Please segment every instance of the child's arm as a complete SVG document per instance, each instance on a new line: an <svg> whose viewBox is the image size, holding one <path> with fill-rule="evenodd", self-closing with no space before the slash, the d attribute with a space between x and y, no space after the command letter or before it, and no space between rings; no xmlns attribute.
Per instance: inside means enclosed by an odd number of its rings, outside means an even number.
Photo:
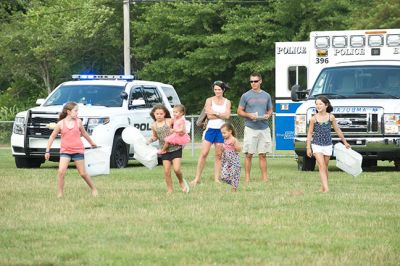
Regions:
<svg viewBox="0 0 400 266"><path fill-rule="evenodd" d="M310 120L309 130L308 131L307 135L306 150L307 156L311 158L312 154L311 145L311 139L313 134L315 122L315 117L313 116Z"/></svg>
<svg viewBox="0 0 400 266"><path fill-rule="evenodd" d="M334 115L332 113L331 116L332 126L339 137L345 146L347 148L351 148L351 146L346 140L344 136L344 135L341 130L337 125L336 119Z"/></svg>
<svg viewBox="0 0 400 266"><path fill-rule="evenodd" d="M55 127L53 131L48 140L48 141L45 152L45 160L48 160L50 157L50 149L52 145L54 140L57 136L61 130L60 127L60 122L58 122Z"/></svg>
<svg viewBox="0 0 400 266"><path fill-rule="evenodd" d="M233 138L234 142L235 151L238 152L242 151L241 150L241 146L239 141L235 138Z"/></svg>
<svg viewBox="0 0 400 266"><path fill-rule="evenodd" d="M98 147L97 146L93 141L83 126L82 121L79 119L78 118L79 128L83 137L88 141L92 148Z"/></svg>
<svg viewBox="0 0 400 266"><path fill-rule="evenodd" d="M152 131L152 135L148 141L147 140L146 144L149 144L156 141L158 138L157 134L155 130L155 123L153 123L151 127Z"/></svg>

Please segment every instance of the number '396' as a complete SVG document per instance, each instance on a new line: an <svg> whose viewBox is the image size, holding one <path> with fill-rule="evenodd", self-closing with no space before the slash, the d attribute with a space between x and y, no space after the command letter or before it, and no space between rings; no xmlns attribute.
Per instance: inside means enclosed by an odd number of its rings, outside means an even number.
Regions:
<svg viewBox="0 0 400 266"><path fill-rule="evenodd" d="M328 64L329 63L329 59L327 58L316 58L316 64Z"/></svg>

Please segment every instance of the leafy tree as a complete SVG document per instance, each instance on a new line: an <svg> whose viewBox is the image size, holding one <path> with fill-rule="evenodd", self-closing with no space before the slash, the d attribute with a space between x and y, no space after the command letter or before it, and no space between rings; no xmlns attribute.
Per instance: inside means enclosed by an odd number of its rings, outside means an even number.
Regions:
<svg viewBox="0 0 400 266"><path fill-rule="evenodd" d="M56 1L32 1L26 12L13 14L10 18L10 23L4 23L1 31L0 54L3 65L12 77L13 88L9 90L18 95L20 91L30 91L24 86L18 86L21 80L28 81L37 95L51 92L57 84L69 78L73 72L89 72L98 70L103 71L113 70L115 74L122 64L114 64L123 58L118 51L122 46L122 40L115 37L119 34L120 22L114 14L115 9L112 4L103 4L95 0L82 1L78 0L58 0ZM37 92L40 87L46 88L41 92Z"/></svg>

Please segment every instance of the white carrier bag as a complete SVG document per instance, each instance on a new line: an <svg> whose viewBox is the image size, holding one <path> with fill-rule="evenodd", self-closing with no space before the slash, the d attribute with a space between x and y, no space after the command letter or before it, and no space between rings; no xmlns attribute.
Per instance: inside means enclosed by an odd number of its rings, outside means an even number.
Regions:
<svg viewBox="0 0 400 266"><path fill-rule="evenodd" d="M91 176L104 175L108 175L110 172L110 163L111 147L109 146L102 146L104 147L99 147L91 149L86 149L84 155L86 171Z"/></svg>
<svg viewBox="0 0 400 266"><path fill-rule="evenodd" d="M147 145L144 143L135 143L134 146L134 158L148 168L151 169L158 165L158 159L157 148L151 145Z"/></svg>
<svg viewBox="0 0 400 266"><path fill-rule="evenodd" d="M343 144L339 142L334 145L334 154L336 157L336 166L340 169L351 175L355 176L359 175L362 171L361 164L362 166L362 155L351 149L351 148L347 149Z"/></svg>
<svg viewBox="0 0 400 266"><path fill-rule="evenodd" d="M132 126L125 128L122 132L122 137L124 141L128 144L133 145L134 149L134 158L148 168L151 169L158 165L158 158L157 149L151 145L147 145L145 137L141 134L140 130Z"/></svg>

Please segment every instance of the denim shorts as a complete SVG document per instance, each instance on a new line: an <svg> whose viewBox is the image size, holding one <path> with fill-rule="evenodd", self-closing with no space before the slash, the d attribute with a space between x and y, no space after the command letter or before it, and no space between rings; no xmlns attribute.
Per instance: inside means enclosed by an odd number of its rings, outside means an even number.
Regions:
<svg viewBox="0 0 400 266"><path fill-rule="evenodd" d="M71 160L77 161L80 160L84 160L84 154L82 153L76 153L72 154L64 153L60 153L60 157L69 158Z"/></svg>

